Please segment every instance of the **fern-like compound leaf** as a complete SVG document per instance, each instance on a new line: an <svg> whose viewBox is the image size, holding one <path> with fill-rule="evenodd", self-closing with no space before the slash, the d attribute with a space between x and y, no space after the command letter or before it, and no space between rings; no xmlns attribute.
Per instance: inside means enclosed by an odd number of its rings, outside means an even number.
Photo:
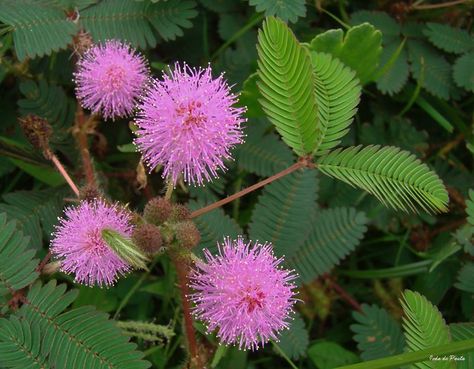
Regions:
<svg viewBox="0 0 474 369"><path fill-rule="evenodd" d="M72 37L77 31L77 25L67 18L65 12L51 1L45 0L2 0L0 3L0 21L10 26L12 30L16 53L19 60L23 60L27 57L33 58L39 56L47 55L54 51L66 48L68 44L72 42Z"/></svg>
<svg viewBox="0 0 474 369"><path fill-rule="evenodd" d="M295 359L305 356L309 343L309 335L304 322L300 315L297 312L294 316L290 326L288 330L284 330L281 334L279 338L279 346L288 357Z"/></svg>
<svg viewBox="0 0 474 369"><path fill-rule="evenodd" d="M364 213L358 212L352 208L336 208L319 211L317 216L312 222L309 235L302 244L294 244L292 248L288 248L285 259L288 266L295 269L303 282L310 282L319 276L327 272L336 265L353 250L360 242L367 228L366 225L368 221Z"/></svg>
<svg viewBox="0 0 474 369"><path fill-rule="evenodd" d="M128 338L123 334L113 321L108 319L107 314L98 311L92 306L81 307L64 312L77 296L76 290L65 293L66 285L57 286L54 280L43 286L39 283L34 284L27 295L25 304L21 308L18 314L31 325L38 324L41 336L40 344L41 356L47 359L50 366L56 369L87 368L122 369L145 369L151 366L149 362L142 360L143 353L135 351L136 345L128 342Z"/></svg>
<svg viewBox="0 0 474 369"><path fill-rule="evenodd" d="M338 149L321 158L317 164L320 171L332 177L336 178L353 186L361 188L375 196L386 206L407 211L416 211L417 206L428 212L442 212L447 211L448 193L440 178L423 163L412 154L391 146L383 147L370 145L365 147L359 146Z"/></svg>
<svg viewBox="0 0 474 369"><path fill-rule="evenodd" d="M0 297L10 292L24 288L38 278L38 274L35 270L39 262L33 258L35 254L34 250L28 249L29 237L24 237L22 232L17 231L15 221L7 222L7 218L4 213L0 215Z"/></svg>
<svg viewBox="0 0 474 369"><path fill-rule="evenodd" d="M258 35L258 75L260 79L259 88L263 97L260 101L265 112L280 134L285 142L300 156L311 153L316 148L317 110L311 61L309 53L297 40L292 32L282 21L269 16L265 21Z"/></svg>
<svg viewBox="0 0 474 369"><path fill-rule="evenodd" d="M458 58L455 63L453 69L453 74L454 80L458 86L464 88L469 91L474 92L474 51L465 54Z"/></svg>
<svg viewBox="0 0 474 369"><path fill-rule="evenodd" d="M467 31L460 28L455 28L445 24L435 23L427 23L423 32L435 46L447 52L459 54L463 54L467 51L474 49L474 38Z"/></svg>
<svg viewBox="0 0 474 369"><path fill-rule="evenodd" d="M323 155L339 144L341 139L349 130L349 126L357 110L357 106L360 100L360 96L361 90L358 79L355 77L355 73L337 59L332 57L330 54L312 52L312 61L314 76L315 89L318 105L318 113L319 129L317 135L317 150L316 155Z"/></svg>
<svg viewBox="0 0 474 369"><path fill-rule="evenodd" d="M467 262L460 270L457 279L458 280L456 284L455 285L458 289L474 294L474 262Z"/></svg>
<svg viewBox="0 0 474 369"><path fill-rule="evenodd" d="M305 0L249 0L249 4L255 6L257 12L265 12L265 16L275 16L285 21L289 21L293 23L297 21L298 17L303 17L306 15Z"/></svg>
<svg viewBox="0 0 474 369"><path fill-rule="evenodd" d="M15 369L50 369L51 367L46 363L44 358L40 353L40 345L41 339L40 330L37 324L30 325L28 321L22 320L15 316L12 316L8 319L0 319L0 364L2 368Z"/></svg>
<svg viewBox="0 0 474 369"><path fill-rule="evenodd" d="M362 304L362 312L354 312L353 317L358 322L350 327L354 334L354 340L358 343L357 347L361 352L361 358L365 360L371 360L403 353L405 345L405 340L400 325L390 316L386 310L375 305Z"/></svg>
<svg viewBox="0 0 474 369"><path fill-rule="evenodd" d="M256 240L272 242L275 252L278 256L289 255L307 236L309 232L316 213L316 198L317 182L316 171L312 170L301 170L285 177L266 186L259 198L252 215L252 219L249 228L249 235L252 240Z"/></svg>
<svg viewBox="0 0 474 369"><path fill-rule="evenodd" d="M418 351L436 346L451 343L450 331L438 309L433 305L423 296L418 293L410 290L406 290L401 301L405 316L403 319L403 323L407 345L409 351ZM445 369L452 368L452 364L448 361L426 361L414 364L414 367L421 369Z"/></svg>

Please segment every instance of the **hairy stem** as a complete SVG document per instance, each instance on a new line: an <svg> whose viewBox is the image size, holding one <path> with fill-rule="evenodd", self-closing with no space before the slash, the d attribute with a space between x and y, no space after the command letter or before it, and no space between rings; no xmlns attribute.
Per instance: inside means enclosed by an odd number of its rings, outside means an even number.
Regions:
<svg viewBox="0 0 474 369"><path fill-rule="evenodd" d="M330 276L327 275L323 277L324 279L334 291L336 291L340 297L350 305L355 310L360 312L362 311L361 306L353 297L338 284L333 280L332 280Z"/></svg>
<svg viewBox="0 0 474 369"><path fill-rule="evenodd" d="M53 163L56 167L59 172L63 177L66 181L77 197L79 197L80 193L78 188L67 172L64 167L55 154L48 150L46 153L46 155Z"/></svg>
<svg viewBox="0 0 474 369"><path fill-rule="evenodd" d="M88 185L95 187L95 177L92 162L91 156L89 151L88 138L88 134L90 134L94 129L94 124L93 124L95 116L91 115L87 121L85 118L84 113L82 108L78 105L76 113L76 118L74 130L74 134L75 134L82 160L84 173L86 180Z"/></svg>
<svg viewBox="0 0 474 369"><path fill-rule="evenodd" d="M177 273L179 287L181 296L185 330L191 361L196 367L200 369L203 367L199 355L194 327L193 326L193 320L191 312L191 306L187 297L190 293L188 283L188 276L189 266L188 262L183 262L174 258L173 259Z"/></svg>
<svg viewBox="0 0 474 369"><path fill-rule="evenodd" d="M211 204L205 207L195 211L191 213L191 218L194 218L211 211L228 203L260 188L291 173L306 166L309 166L305 162L300 160L296 163L282 171L264 180L259 182L236 193L226 198Z"/></svg>

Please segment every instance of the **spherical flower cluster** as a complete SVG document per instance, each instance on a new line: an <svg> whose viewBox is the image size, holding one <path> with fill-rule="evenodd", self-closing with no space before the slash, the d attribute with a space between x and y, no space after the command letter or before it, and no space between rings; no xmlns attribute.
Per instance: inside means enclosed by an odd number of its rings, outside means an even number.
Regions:
<svg viewBox="0 0 474 369"><path fill-rule="evenodd" d="M65 212L65 217L61 219L53 235L51 246L51 252L54 257L60 260L61 270L67 273L74 273L76 282L92 286L93 285L105 286L113 285L119 275L126 273L131 267L121 259L110 249L102 238L101 233L103 229L109 229L117 232L126 237L130 237L133 229L130 224L131 216L125 211L117 206L110 205L101 200L92 201L83 201L79 206L67 208Z"/></svg>
<svg viewBox="0 0 474 369"><path fill-rule="evenodd" d="M115 40L105 42L105 44L92 46L82 57L78 62L75 77L77 97L83 107L89 109L95 113L100 113L105 119L123 117L130 115L137 103L146 85L148 78L148 67L144 58L128 45Z"/></svg>
<svg viewBox="0 0 474 369"><path fill-rule="evenodd" d="M292 282L297 276L291 271L282 269L280 265L283 260L275 257L272 251L272 245L268 243L263 244L250 242L245 243L241 237L236 240L225 239L222 245L218 244L219 254L215 257L206 249L205 254L206 262L197 262L197 268L190 274L190 286L196 291L188 297L195 303L193 313L197 319L202 319L206 323L209 333L217 329L217 335L222 343L237 345L241 349L255 349L272 339L277 340L277 332L289 327L288 320L293 306L296 301L293 290L295 286Z"/></svg>
<svg viewBox="0 0 474 369"><path fill-rule="evenodd" d="M209 66L205 69L193 69L186 65L180 66L177 62L170 75L163 73L163 79L154 81L147 95L141 104L136 122L138 126L136 143L151 171L159 165L163 165L163 177L176 184L181 174L185 182L201 185L204 180L208 181L217 176L217 170L225 170L224 160L231 159L230 151L235 145L243 142L243 135L241 125L245 120L242 116L246 109L233 107L238 97L230 92L230 88L222 75L213 80Z"/></svg>

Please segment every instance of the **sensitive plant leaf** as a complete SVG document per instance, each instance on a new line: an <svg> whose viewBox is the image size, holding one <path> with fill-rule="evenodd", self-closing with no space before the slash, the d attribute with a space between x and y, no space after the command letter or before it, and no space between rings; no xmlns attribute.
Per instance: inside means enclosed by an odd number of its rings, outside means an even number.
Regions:
<svg viewBox="0 0 474 369"><path fill-rule="evenodd" d="M359 146L338 149L319 159L317 166L321 172L331 177L336 178L353 186L361 188L375 196L386 206L406 211L416 211L417 207L429 212L447 212L448 196L447 191L439 177L411 153L404 151L392 146L382 147L375 145L370 145L365 147Z"/></svg>
<svg viewBox="0 0 474 369"><path fill-rule="evenodd" d="M455 342L474 338L474 323L451 323L449 327L453 342ZM457 360L457 369L470 369L474 367L474 351L460 355L455 355L459 357L463 356L466 360Z"/></svg>
<svg viewBox="0 0 474 369"><path fill-rule="evenodd" d="M338 343L326 341L321 341L313 344L308 350L308 356L311 360L314 365L319 369L333 369L338 367L355 363L359 362L359 358L353 353L347 350L338 344Z"/></svg>
<svg viewBox="0 0 474 369"><path fill-rule="evenodd" d="M367 228L368 220L363 212L358 212L352 208L333 208L319 211L317 217L313 219L310 229L309 236L301 243L295 243L285 249L285 262L288 267L295 269L298 273L302 282L309 282L322 275L327 272L336 265L358 246Z"/></svg>
<svg viewBox="0 0 474 369"><path fill-rule="evenodd" d="M407 346L409 351L418 351L443 344L447 344L451 342L451 338L449 329L438 309L433 305L423 296L416 292L405 290L401 302L404 312L403 324ZM453 368L453 363L446 361L426 361L414 364L414 367L422 369L442 369Z"/></svg>
<svg viewBox="0 0 474 369"><path fill-rule="evenodd" d="M468 194L469 197L468 198L466 201L466 207L467 219L468 223L472 226L474 226L474 191L473 189L469 189Z"/></svg>
<svg viewBox="0 0 474 369"><path fill-rule="evenodd" d="M260 122L253 125L248 124L246 131L247 137L245 143L241 145L236 153L237 160L240 167L250 172L263 177L268 177L276 173L289 167L294 163L294 159L292 151L283 143L275 133L271 132L267 134L261 133Z"/></svg>
<svg viewBox="0 0 474 369"><path fill-rule="evenodd" d="M384 94L392 95L400 92L408 80L409 74L408 54L405 48L404 48L388 70L376 80L377 88ZM392 42L384 46L380 60L380 65L383 66L388 62L399 46L398 42Z"/></svg>
<svg viewBox="0 0 474 369"><path fill-rule="evenodd" d="M317 111L311 62L309 53L304 47L300 45L292 32L282 21L269 16L259 31L257 48L259 57L258 62L258 75L260 79L259 88L263 97L260 101L265 112L284 140L297 154L301 156L312 152L316 146Z"/></svg>
<svg viewBox="0 0 474 369"><path fill-rule="evenodd" d="M272 242L276 255L280 256L289 254L305 239L309 232L316 212L317 188L318 184L315 170L300 170L274 182L265 187L254 209L249 227L249 239Z"/></svg>
<svg viewBox="0 0 474 369"><path fill-rule="evenodd" d="M28 321L22 320L15 316L12 316L8 319L0 319L0 355L2 368L17 369L48 369L51 367L46 362L45 357L40 354L40 347L39 342L41 342L40 330L37 324L30 325Z"/></svg>
<svg viewBox="0 0 474 369"><path fill-rule="evenodd" d="M154 4L125 0L104 0L99 3L84 10L81 14L81 21L84 27L92 36L95 41L104 41L108 39L118 39L125 40L137 47L143 48L156 46L158 40L153 31L154 28L164 40L173 40L178 36L182 36L182 29L191 27L190 19L197 15L194 1L182 0L176 0L162 1Z"/></svg>
<svg viewBox="0 0 474 369"><path fill-rule="evenodd" d="M383 36L383 45L387 44L391 42L399 42L401 29L400 24L393 18L385 12L381 11L374 11L360 10L362 11L357 11L351 14L351 25L358 25L364 23L368 23L372 24L375 28L381 31Z"/></svg>
<svg viewBox="0 0 474 369"><path fill-rule="evenodd" d="M69 369L79 367L87 363L87 367L142 369L150 367L150 363L143 360L143 353L136 351L136 345L128 342L128 338L122 333L113 320L109 320L107 314L97 311L94 307L86 306L63 312L77 298L77 291L66 292L66 285L57 286L54 280L43 286L38 282L31 287L26 297L26 301L17 314L28 323L39 327L42 339L39 341L41 356L48 357L49 364L56 369Z"/></svg>
<svg viewBox="0 0 474 369"><path fill-rule="evenodd" d="M15 221L7 221L7 217L5 213L0 213L0 296L19 290L27 286L39 277L36 268L38 264L37 260L33 258L35 254L34 250L28 248L29 244L30 238L25 236L16 229Z"/></svg>
<svg viewBox="0 0 474 369"><path fill-rule="evenodd" d="M386 310L375 305L362 304L362 312L354 312L353 316L357 323L349 326L354 333L354 339L357 343L357 347L361 352L361 358L364 360L370 360L403 353L405 345L405 340L400 325L390 316Z"/></svg>
<svg viewBox="0 0 474 369"><path fill-rule="evenodd" d="M454 65L453 70L453 74L454 80L458 86L464 88L469 91L474 92L474 52L469 52L457 59Z"/></svg>
<svg viewBox="0 0 474 369"><path fill-rule="evenodd" d="M305 323L299 314L295 313L291 322L289 329L282 332L279 337L279 346L287 356L293 359L298 359L302 357L306 356L306 351L308 347L309 343L309 336L308 331L305 327Z"/></svg>
<svg viewBox="0 0 474 369"><path fill-rule="evenodd" d="M72 41L72 37L78 30L77 24L68 18L64 10L54 4L54 2L47 0L2 0L0 3L0 21L11 26L17 57L21 61L28 57L32 58L40 56L49 55L51 52L66 48Z"/></svg>
<svg viewBox="0 0 474 369"><path fill-rule="evenodd" d="M473 293L474 295L474 262L468 262L461 268L458 274L457 279L457 283L455 284L456 288L466 292Z"/></svg>
<svg viewBox="0 0 474 369"><path fill-rule="evenodd" d="M315 37L310 44L310 49L314 51L328 53L332 55L356 72L361 84L363 85L371 81L378 66L382 48L381 44L382 40L382 33L369 23L364 23L353 27L348 30L346 34L340 29L327 31Z"/></svg>
<svg viewBox="0 0 474 369"><path fill-rule="evenodd" d="M342 64L339 60L334 58L329 54L313 52L311 56L314 76L315 90L318 106L318 119L317 144L316 155L324 155L331 149L338 145L343 137L347 134L350 125L357 110L357 106L360 100L361 88L354 72Z"/></svg>
<svg viewBox="0 0 474 369"><path fill-rule="evenodd" d="M462 54L470 50L474 49L474 38L466 31L459 28L455 28L445 24L435 23L427 23L426 26L422 33L427 36L430 42L437 47L449 53Z"/></svg>
<svg viewBox="0 0 474 369"><path fill-rule="evenodd" d="M298 17L305 17L306 11L305 0L249 0L249 4L256 7L256 12L265 12L265 16L275 16L281 19L286 22L287 21L294 23L297 21Z"/></svg>
<svg viewBox="0 0 474 369"><path fill-rule="evenodd" d="M449 99L452 86L452 70L451 66L445 58L430 45L427 42L415 40L409 40L407 43L408 52L411 65L411 72L414 79L418 80L421 76L423 70L423 83L422 87L432 94L445 100Z"/></svg>

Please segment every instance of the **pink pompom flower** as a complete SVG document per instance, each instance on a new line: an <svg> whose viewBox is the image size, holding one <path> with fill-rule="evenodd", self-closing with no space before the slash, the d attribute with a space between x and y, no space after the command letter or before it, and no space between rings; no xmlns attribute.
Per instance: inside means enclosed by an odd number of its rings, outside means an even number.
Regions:
<svg viewBox="0 0 474 369"><path fill-rule="evenodd" d="M129 116L132 112L145 88L149 75L147 64L144 58L128 45L119 41L113 40L90 47L77 63L77 70L74 74L76 85L76 95L82 106L96 113L100 113L105 119Z"/></svg>
<svg viewBox="0 0 474 369"><path fill-rule="evenodd" d="M74 274L76 282L88 285L112 286L119 276L125 274L131 267L117 256L109 247L103 239L101 233L106 228L117 232L126 237L131 237L132 230L130 214L116 205L110 205L101 200L90 201L84 201L79 206L66 208L64 217L54 231L50 249L53 256L60 261L61 268L63 272Z"/></svg>
<svg viewBox="0 0 474 369"><path fill-rule="evenodd" d="M205 249L206 262L198 262L190 275L190 285L195 291L189 297L194 303L193 313L197 319L204 321L209 333L217 329L217 336L222 343L237 345L241 349L256 349L272 339L277 340L277 334L282 330L289 327L288 321L295 301L293 280L297 277L293 271L283 269L280 265L283 260L274 256L271 243L260 244L256 242L252 245L251 240L246 244L240 236L237 240L225 239L222 245L218 244L219 254L215 256Z"/></svg>
<svg viewBox="0 0 474 369"><path fill-rule="evenodd" d="M235 145L243 142L241 123L246 121L242 116L246 109L232 106L237 102L237 96L230 92L230 88L222 75L214 79L211 74L211 66L204 69L193 69L185 64L181 67L177 62L170 75L163 73L162 80L155 80L139 108L138 118L136 122L138 126L136 143L151 171L159 165L163 165L163 177L175 184L182 174L185 182L201 185L206 181L218 176L217 170L225 170L224 160L231 159L230 151Z"/></svg>

